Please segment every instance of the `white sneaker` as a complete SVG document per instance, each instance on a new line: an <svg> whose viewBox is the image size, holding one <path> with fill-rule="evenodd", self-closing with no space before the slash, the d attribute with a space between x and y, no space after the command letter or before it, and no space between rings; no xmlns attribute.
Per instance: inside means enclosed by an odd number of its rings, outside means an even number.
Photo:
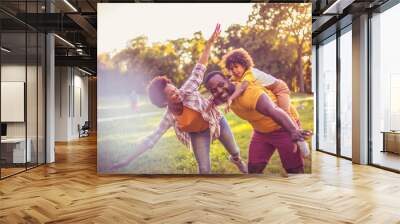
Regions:
<svg viewBox="0 0 400 224"><path fill-rule="evenodd" d="M232 158L234 157L230 156L229 155L229 160L235 165L236 165L241 172L245 174L249 173L248 172L248 169L246 164L242 161L240 157L236 160Z"/></svg>

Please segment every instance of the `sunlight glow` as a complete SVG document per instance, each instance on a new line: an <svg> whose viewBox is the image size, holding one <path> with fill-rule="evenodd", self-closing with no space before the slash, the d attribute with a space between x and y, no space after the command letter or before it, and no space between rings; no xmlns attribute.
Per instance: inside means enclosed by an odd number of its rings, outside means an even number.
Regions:
<svg viewBox="0 0 400 224"><path fill-rule="evenodd" d="M192 37L194 32L201 31L206 39L209 37L213 31L215 24L220 23L223 31L233 24L238 24L245 25L252 8L253 4L247 3L224 4L184 3L169 4L139 3L132 4L126 3L98 3L98 52L101 53L117 51L126 47L129 40L142 35L146 35L150 43L161 42L172 39Z"/></svg>

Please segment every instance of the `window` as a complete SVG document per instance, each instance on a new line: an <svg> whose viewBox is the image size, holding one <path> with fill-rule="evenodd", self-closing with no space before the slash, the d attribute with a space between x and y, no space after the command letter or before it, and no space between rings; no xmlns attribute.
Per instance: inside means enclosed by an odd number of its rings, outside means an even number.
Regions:
<svg viewBox="0 0 400 224"><path fill-rule="evenodd" d="M336 153L336 129L336 60L336 36L334 36L319 46L318 51L318 99L318 125L318 149L324 151L332 153Z"/></svg>
<svg viewBox="0 0 400 224"><path fill-rule="evenodd" d="M398 42L400 34L396 28L400 19L400 5L397 5L379 14L375 14L371 19L372 38L371 51L371 95L370 99L371 109L370 114L371 126L371 138L372 142L371 157L373 164L397 170L400 170L400 132L400 102L398 98L400 95L400 66L399 59L400 46Z"/></svg>
<svg viewBox="0 0 400 224"><path fill-rule="evenodd" d="M352 37L351 26L350 26L343 31L340 37L340 154L345 157L352 158Z"/></svg>
<svg viewBox="0 0 400 224"><path fill-rule="evenodd" d="M45 49L45 35L39 31L8 15L0 12L1 23L0 36L1 55L0 60L0 78L1 84L0 86L2 102L0 106L0 110L2 115L1 119L2 133L2 138L0 146L0 178L4 178L11 175L18 173L45 163L45 60L46 56ZM13 5L18 4L18 13L40 13L43 9L44 1L25 2L1 2L0 6ZM9 109L11 106L18 109Z"/></svg>

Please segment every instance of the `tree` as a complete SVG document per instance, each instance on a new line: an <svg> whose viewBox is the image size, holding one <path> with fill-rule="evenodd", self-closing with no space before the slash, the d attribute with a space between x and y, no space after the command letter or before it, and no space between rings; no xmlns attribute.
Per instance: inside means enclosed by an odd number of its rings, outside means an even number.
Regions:
<svg viewBox="0 0 400 224"><path fill-rule="evenodd" d="M305 81L303 62L304 53L311 48L311 4L281 4L261 3L253 5L253 10L250 16L249 15L248 25L256 29L264 30L274 35L279 41L278 45L293 50L292 42L295 46L295 55L294 70L296 74L296 82L300 92L305 92Z"/></svg>

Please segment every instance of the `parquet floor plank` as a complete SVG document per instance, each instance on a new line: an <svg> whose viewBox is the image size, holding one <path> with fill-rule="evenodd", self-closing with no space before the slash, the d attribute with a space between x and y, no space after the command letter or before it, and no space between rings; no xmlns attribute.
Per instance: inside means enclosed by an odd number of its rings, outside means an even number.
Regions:
<svg viewBox="0 0 400 224"><path fill-rule="evenodd" d="M56 144L56 163L42 166L0 181L0 223L166 223L375 223L400 223L400 175L368 166L355 165L348 161L318 152L313 152L313 173L309 175L295 175L287 177L275 176L213 176L209 177L199 176L160 176L98 175L96 168L96 137L89 137L66 144Z"/></svg>

